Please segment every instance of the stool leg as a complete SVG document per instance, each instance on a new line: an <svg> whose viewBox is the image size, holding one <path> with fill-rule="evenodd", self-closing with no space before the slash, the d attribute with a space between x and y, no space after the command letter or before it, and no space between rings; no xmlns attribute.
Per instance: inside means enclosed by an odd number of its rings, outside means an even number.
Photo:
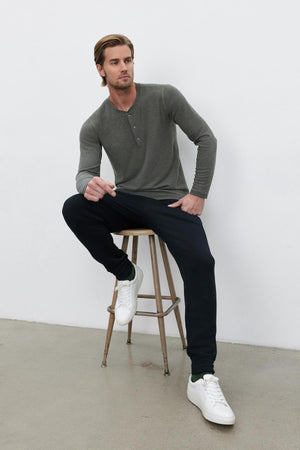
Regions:
<svg viewBox="0 0 300 450"><path fill-rule="evenodd" d="M129 345L133 342L131 341L132 325L132 319L128 324L128 333L127 342L125 342Z"/></svg>
<svg viewBox="0 0 300 450"><path fill-rule="evenodd" d="M132 247L132 257L131 259L132 263L136 264L137 260L138 241L138 236L133 236ZM128 324L128 333L127 344L131 344L131 340L132 324L132 319Z"/></svg>
<svg viewBox="0 0 300 450"><path fill-rule="evenodd" d="M172 303L174 304L176 300L176 295L172 276L169 263L165 244L163 240L159 237L159 241L166 274L171 298L172 296ZM178 305L174 309L174 311L179 331L184 351L187 347L186 342L184 335L181 319L180 311Z"/></svg>
<svg viewBox="0 0 300 450"><path fill-rule="evenodd" d="M101 367L106 367L106 362L109 348L113 329L115 318L115 314L111 312L110 313L108 325L105 345L103 357ZM129 236L125 236L123 238L122 245L122 249L125 253L127 250ZM111 308L115 308L118 292L114 290L112 301ZM115 282L115 288L117 285L117 279Z"/></svg>
<svg viewBox="0 0 300 450"><path fill-rule="evenodd" d="M149 235L149 240L152 266L155 294L157 308L157 312L163 312L162 304L161 291L160 287L159 278L157 259L155 243L155 239L154 235ZM167 352L165 330L164 321L164 317L158 317L158 320L160 335L162 349L164 364L164 375L170 375L168 365Z"/></svg>

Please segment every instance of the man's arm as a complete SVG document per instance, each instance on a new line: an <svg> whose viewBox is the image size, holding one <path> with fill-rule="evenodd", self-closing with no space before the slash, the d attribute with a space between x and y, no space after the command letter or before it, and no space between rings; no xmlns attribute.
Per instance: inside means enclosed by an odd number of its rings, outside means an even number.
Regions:
<svg viewBox="0 0 300 450"><path fill-rule="evenodd" d="M202 118L191 106L180 92L172 86L168 85L164 87L163 97L166 110L169 116L197 146L198 147L197 154L196 167L193 185L189 195L183 197L185 210L193 215L197 209L197 214L201 214L204 204L204 199L207 198L214 172L216 155L217 141L211 130Z"/></svg>
<svg viewBox="0 0 300 450"><path fill-rule="evenodd" d="M87 186L90 181L96 176L100 177L100 167L102 156L102 145L99 139L92 123L88 120L83 124L81 128L79 137L80 143L80 156L78 172L76 176L76 186L79 193L84 194Z"/></svg>
<svg viewBox="0 0 300 450"><path fill-rule="evenodd" d="M76 186L79 193L83 194L87 200L98 202L107 192L114 197L117 194L113 190L114 184L100 178L100 168L102 156L102 145L92 124L87 121L82 125L80 132L80 155L79 168L76 177Z"/></svg>

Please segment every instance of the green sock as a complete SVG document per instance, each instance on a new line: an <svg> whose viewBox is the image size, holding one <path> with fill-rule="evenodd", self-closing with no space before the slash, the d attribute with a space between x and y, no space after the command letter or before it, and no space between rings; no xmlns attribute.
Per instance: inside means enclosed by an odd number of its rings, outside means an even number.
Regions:
<svg viewBox="0 0 300 450"><path fill-rule="evenodd" d="M131 281L135 278L135 269L133 265L132 264L132 268L131 272L127 278L130 282Z"/></svg>
<svg viewBox="0 0 300 450"><path fill-rule="evenodd" d="M192 374L191 381L194 382L198 381L201 377L202 379L204 375L207 374L213 374L210 372L202 372L204 373L196 374Z"/></svg>

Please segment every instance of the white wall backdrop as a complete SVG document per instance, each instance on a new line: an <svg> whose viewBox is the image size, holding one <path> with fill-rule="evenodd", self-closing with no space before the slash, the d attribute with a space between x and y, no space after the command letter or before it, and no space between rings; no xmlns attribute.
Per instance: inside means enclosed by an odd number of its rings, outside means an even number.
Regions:
<svg viewBox="0 0 300 450"><path fill-rule="evenodd" d="M135 79L140 82L169 83L178 87L211 127L218 140L218 154L215 176L202 218L215 259L218 297L218 340L290 348L300 348L299 321L299 176L299 56L299 2L290 0L224 0L159 1L145 2L136 0L107 2L93 0L1 1L1 169L0 177L1 199L1 317L78 326L106 328L108 317L106 310L112 296L113 276L91 258L64 223L61 213L63 201L75 192L74 176L77 170L79 154L78 135L81 124L107 96L93 63L93 46L104 34L125 33L135 44ZM182 160L189 186L193 179L196 153L194 145L179 131ZM143 291L151 289L147 241L141 243L139 263L147 272ZM134 332L158 333L157 321L138 317L134 321ZM178 295L183 298L182 283L174 261L171 257ZM105 156L101 176L113 181L113 172ZM175 320L170 315L166 321L167 335L177 335Z"/></svg>

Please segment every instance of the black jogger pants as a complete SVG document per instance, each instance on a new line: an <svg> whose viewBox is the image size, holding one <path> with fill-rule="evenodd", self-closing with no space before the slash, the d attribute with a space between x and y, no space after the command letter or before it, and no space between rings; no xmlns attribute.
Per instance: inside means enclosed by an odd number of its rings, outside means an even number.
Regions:
<svg viewBox="0 0 300 450"><path fill-rule="evenodd" d="M77 237L95 259L118 278L123 279L129 275L132 266L126 254L114 244L111 233L126 228L150 228L163 239L178 265L184 284L185 308L185 320L187 335L187 351L192 363L192 373L210 372L214 373L214 363L217 351L216 346L216 294L214 274L214 262L200 218L183 211L180 207L174 208L166 206L179 199L157 200L143 196L124 193L117 190L115 198L108 194L97 202L89 201L81 194L76 194L65 201L63 208L63 215L68 225Z"/></svg>

